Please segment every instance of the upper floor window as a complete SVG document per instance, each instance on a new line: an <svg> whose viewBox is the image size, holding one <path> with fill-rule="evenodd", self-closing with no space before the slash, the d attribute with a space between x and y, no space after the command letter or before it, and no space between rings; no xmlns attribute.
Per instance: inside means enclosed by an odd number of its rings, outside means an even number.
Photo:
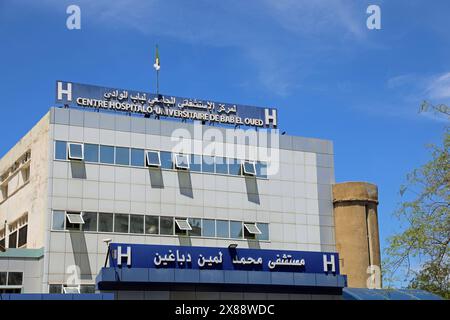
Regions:
<svg viewBox="0 0 450 320"><path fill-rule="evenodd" d="M251 161L244 161L242 165L243 169L243 170L244 175L254 176L256 175L256 171L255 162Z"/></svg>
<svg viewBox="0 0 450 320"><path fill-rule="evenodd" d="M147 151L146 156L146 160L147 166L159 167L161 166L161 162L160 153L159 151Z"/></svg>
<svg viewBox="0 0 450 320"><path fill-rule="evenodd" d="M68 146L68 158L71 160L84 160L84 145L80 143L69 143Z"/></svg>
<svg viewBox="0 0 450 320"><path fill-rule="evenodd" d="M175 154L175 168L178 169L184 169L186 170L190 168L189 163L189 158L187 155L181 154Z"/></svg>

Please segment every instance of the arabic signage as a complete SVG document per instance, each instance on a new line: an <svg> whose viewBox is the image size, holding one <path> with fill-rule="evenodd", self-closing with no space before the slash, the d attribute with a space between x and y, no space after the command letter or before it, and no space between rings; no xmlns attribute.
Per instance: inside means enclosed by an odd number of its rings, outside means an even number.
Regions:
<svg viewBox="0 0 450 320"><path fill-rule="evenodd" d="M251 249L241 248L232 249L228 248L177 246L111 243L110 248L110 267L148 268L204 269L235 270L252 270L272 272L291 272L318 273L331 272L339 275L338 253L299 251Z"/></svg>
<svg viewBox="0 0 450 320"><path fill-rule="evenodd" d="M277 109L273 108L264 108L252 106L223 103L219 102L185 98L173 96L159 95L150 93L119 89L102 87L71 82L57 81L56 86L56 103L62 103L66 105L102 110L119 111L148 116L163 117L167 117L190 120L194 120L233 125L241 125L265 128L277 128Z"/></svg>

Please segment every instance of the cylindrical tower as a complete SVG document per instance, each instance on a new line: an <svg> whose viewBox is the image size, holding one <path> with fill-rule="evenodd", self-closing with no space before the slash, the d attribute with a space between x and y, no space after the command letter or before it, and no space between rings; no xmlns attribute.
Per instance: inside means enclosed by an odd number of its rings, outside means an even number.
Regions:
<svg viewBox="0 0 450 320"><path fill-rule="evenodd" d="M340 272L348 276L348 287L363 288L367 287L367 281L371 274L367 272L370 265L371 267L371 273L379 273L374 275L381 281L381 274L379 274L381 262L377 210L378 202L378 193L377 186L373 184L362 182L347 182L337 184L333 186L333 199L335 226L335 231L336 247L340 257ZM380 281L378 286L382 286Z"/></svg>

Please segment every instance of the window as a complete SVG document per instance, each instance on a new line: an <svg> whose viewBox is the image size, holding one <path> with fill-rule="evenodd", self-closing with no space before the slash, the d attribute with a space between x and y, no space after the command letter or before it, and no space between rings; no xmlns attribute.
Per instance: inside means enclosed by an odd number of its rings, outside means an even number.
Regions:
<svg viewBox="0 0 450 320"><path fill-rule="evenodd" d="M4 251L6 248L6 242L5 238L1 238L3 239L0 239L0 252Z"/></svg>
<svg viewBox="0 0 450 320"><path fill-rule="evenodd" d="M63 293L66 294L80 294L80 287L78 286L63 286Z"/></svg>
<svg viewBox="0 0 450 320"><path fill-rule="evenodd" d="M131 165L133 166L140 167L144 167L144 163L145 159L144 154L144 150L142 149L131 149Z"/></svg>
<svg viewBox="0 0 450 320"><path fill-rule="evenodd" d="M12 232L9 236L9 243L8 241L9 248L16 248L17 246L17 231Z"/></svg>
<svg viewBox="0 0 450 320"><path fill-rule="evenodd" d="M101 163L110 164L114 164L114 147L101 145L100 148L100 161Z"/></svg>
<svg viewBox="0 0 450 320"><path fill-rule="evenodd" d="M232 175L241 175L241 161L238 159L228 159L229 163L229 174Z"/></svg>
<svg viewBox="0 0 450 320"><path fill-rule="evenodd" d="M27 243L27 225L25 225L19 228L18 239L18 247L20 248L26 245Z"/></svg>
<svg viewBox="0 0 450 320"><path fill-rule="evenodd" d="M55 230L64 230L65 226L65 212L63 211L55 211L53 212L53 216L52 229Z"/></svg>
<svg viewBox="0 0 450 320"><path fill-rule="evenodd" d="M72 160L83 160L84 158L84 149L83 144L77 143L69 143L68 146L68 158Z"/></svg>
<svg viewBox="0 0 450 320"><path fill-rule="evenodd" d="M190 154L190 171L198 172L202 172L201 171L202 158L201 155Z"/></svg>
<svg viewBox="0 0 450 320"><path fill-rule="evenodd" d="M256 174L255 162L248 161L244 161L242 167L243 165L243 171L244 175L255 176Z"/></svg>
<svg viewBox="0 0 450 320"><path fill-rule="evenodd" d="M230 237L238 239L238 238L242 238L242 222L234 221L230 221Z"/></svg>
<svg viewBox="0 0 450 320"><path fill-rule="evenodd" d="M21 172L23 183L27 183L29 181L30 175L30 168L28 165L27 167L22 169Z"/></svg>
<svg viewBox="0 0 450 320"><path fill-rule="evenodd" d="M203 219L203 223L202 234L204 237L215 237L215 220L207 219Z"/></svg>
<svg viewBox="0 0 450 320"><path fill-rule="evenodd" d="M6 286L7 280L7 272L0 272L0 286Z"/></svg>
<svg viewBox="0 0 450 320"><path fill-rule="evenodd" d="M160 153L161 168L168 169L173 169L173 167L172 156L170 152L162 151L158 153Z"/></svg>
<svg viewBox="0 0 450 320"><path fill-rule="evenodd" d="M160 234L163 235L173 235L174 233L174 225L173 218L171 217L160 217Z"/></svg>
<svg viewBox="0 0 450 320"><path fill-rule="evenodd" d="M67 212L66 217L67 218L66 223L66 230L80 230L82 225L84 224L84 221L81 212Z"/></svg>
<svg viewBox="0 0 450 320"><path fill-rule="evenodd" d="M256 164L256 176L262 178L267 178L267 163L258 161Z"/></svg>
<svg viewBox="0 0 450 320"><path fill-rule="evenodd" d="M95 293L95 285L80 285L80 293L85 294L90 294Z"/></svg>
<svg viewBox="0 0 450 320"><path fill-rule="evenodd" d="M223 220L216 220L216 233L217 237L226 238L230 238L229 221Z"/></svg>
<svg viewBox="0 0 450 320"><path fill-rule="evenodd" d="M52 294L61 294L62 292L62 285L60 284L50 284L49 287L49 293Z"/></svg>
<svg viewBox="0 0 450 320"><path fill-rule="evenodd" d="M121 165L127 165L127 167L130 163L130 150L129 148L121 147L116 147L115 159L115 163Z"/></svg>
<svg viewBox="0 0 450 320"><path fill-rule="evenodd" d="M158 167L162 166L161 165L161 161L160 152L158 151L147 151L146 156L146 158L147 166Z"/></svg>
<svg viewBox="0 0 450 320"><path fill-rule="evenodd" d="M201 219L195 218L189 218L188 221L191 227L191 231L190 229L189 234L191 236L201 236L202 234L202 223Z"/></svg>
<svg viewBox="0 0 450 320"><path fill-rule="evenodd" d="M69 222L69 223L74 224L83 224L85 223L83 219L82 214L81 212L67 212L67 218Z"/></svg>
<svg viewBox="0 0 450 320"><path fill-rule="evenodd" d="M148 234L159 234L159 217L157 216L145 216L145 233Z"/></svg>
<svg viewBox="0 0 450 320"><path fill-rule="evenodd" d="M247 239L256 239L256 235L262 234L261 233L261 232L256 225L257 224L251 223L244 223L244 238Z"/></svg>
<svg viewBox="0 0 450 320"><path fill-rule="evenodd" d="M144 216L142 215L130 215L130 233L141 234L145 233L144 232Z"/></svg>
<svg viewBox="0 0 450 320"><path fill-rule="evenodd" d="M112 232L113 230L113 214L111 213L99 213L98 220L98 231L101 232Z"/></svg>
<svg viewBox="0 0 450 320"><path fill-rule="evenodd" d="M114 223L114 232L123 233L128 233L129 231L129 215L123 214L115 214Z"/></svg>
<svg viewBox="0 0 450 320"><path fill-rule="evenodd" d="M55 159L60 160L67 160L67 146L66 142L62 141L56 141L55 144Z"/></svg>
<svg viewBox="0 0 450 320"><path fill-rule="evenodd" d="M82 215L82 217L85 223L84 224L82 227L82 230L85 231L97 231L97 213L95 212L83 212Z"/></svg>
<svg viewBox="0 0 450 320"><path fill-rule="evenodd" d="M187 231L193 230L187 219L175 219L176 224L175 227L175 234L178 235L187 235Z"/></svg>
<svg viewBox="0 0 450 320"><path fill-rule="evenodd" d="M84 147L84 160L87 162L92 162L97 163L99 159L99 146L95 144L85 144Z"/></svg>
<svg viewBox="0 0 450 320"><path fill-rule="evenodd" d="M214 157L210 156L203 156L202 159L202 171L205 172L210 173L214 173Z"/></svg>
<svg viewBox="0 0 450 320"><path fill-rule="evenodd" d="M223 157L216 157L215 160L216 167L215 168L215 172L221 174L228 174L228 166L227 159Z"/></svg>
<svg viewBox="0 0 450 320"><path fill-rule="evenodd" d="M189 163L189 157L186 155L180 154L176 154L175 157L175 168L178 169L183 169L187 170L190 168Z"/></svg>
<svg viewBox="0 0 450 320"><path fill-rule="evenodd" d="M21 286L23 281L23 273L21 272L8 272L8 278L7 285L10 286Z"/></svg>
<svg viewBox="0 0 450 320"><path fill-rule="evenodd" d="M257 235L256 234L256 239L261 240L269 241L269 227L268 223L258 223L257 226L261 232L261 234Z"/></svg>

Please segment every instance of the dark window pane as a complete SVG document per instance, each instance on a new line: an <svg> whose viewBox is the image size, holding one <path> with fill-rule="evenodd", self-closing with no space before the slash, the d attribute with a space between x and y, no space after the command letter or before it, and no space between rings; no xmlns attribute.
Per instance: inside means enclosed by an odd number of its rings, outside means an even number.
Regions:
<svg viewBox="0 0 450 320"><path fill-rule="evenodd" d="M223 220L217 220L216 223L216 233L217 237L225 238L229 238L229 221Z"/></svg>
<svg viewBox="0 0 450 320"><path fill-rule="evenodd" d="M244 161L244 173L245 173L249 175L255 175L256 173L255 166L253 162L246 161L245 163Z"/></svg>
<svg viewBox="0 0 450 320"><path fill-rule="evenodd" d="M50 284L49 287L49 293L52 294L61 294L62 292L62 285L60 284Z"/></svg>
<svg viewBox="0 0 450 320"><path fill-rule="evenodd" d="M6 284L7 273L5 272L0 272L0 286L5 286Z"/></svg>
<svg viewBox="0 0 450 320"><path fill-rule="evenodd" d="M98 162L99 156L99 146L95 144L85 144L84 147L84 160L87 162Z"/></svg>
<svg viewBox="0 0 450 320"><path fill-rule="evenodd" d="M241 161L238 159L228 159L229 163L229 174L234 175L241 175Z"/></svg>
<svg viewBox="0 0 450 320"><path fill-rule="evenodd" d="M131 149L131 164L132 166L136 166L143 167L144 165L144 150L142 149Z"/></svg>
<svg viewBox="0 0 450 320"><path fill-rule="evenodd" d="M128 228L129 224L129 215L123 214L115 214L114 227L114 232L123 233L127 233L129 232Z"/></svg>
<svg viewBox="0 0 450 320"><path fill-rule="evenodd" d="M190 225L191 225L192 230L189 231L189 235L194 236L201 236L202 234L201 223L201 219L193 218L189 218L188 220Z"/></svg>
<svg viewBox="0 0 450 320"><path fill-rule="evenodd" d="M162 151L160 152L161 166L161 167L165 169L173 169L173 164L172 155L170 152Z"/></svg>
<svg viewBox="0 0 450 320"><path fill-rule="evenodd" d="M85 223L82 226L82 230L85 231L97 231L97 213L93 212L83 212L82 216Z"/></svg>
<svg viewBox="0 0 450 320"><path fill-rule="evenodd" d="M80 293L83 294L91 294L95 293L95 285L80 285Z"/></svg>
<svg viewBox="0 0 450 320"><path fill-rule="evenodd" d="M257 161L255 167L256 165L256 175L261 178L267 178L267 163Z"/></svg>
<svg viewBox="0 0 450 320"><path fill-rule="evenodd" d="M202 234L204 237L215 237L215 220L207 219L203 219L203 223Z"/></svg>
<svg viewBox="0 0 450 320"><path fill-rule="evenodd" d="M144 216L142 215L131 215L130 218L130 233L140 234L144 233Z"/></svg>
<svg viewBox="0 0 450 320"><path fill-rule="evenodd" d="M2 249L6 249L6 242L5 238L1 239L0 240L0 251L1 253Z"/></svg>
<svg viewBox="0 0 450 320"><path fill-rule="evenodd" d="M214 173L214 157L210 156L203 156L202 159L202 172L213 173Z"/></svg>
<svg viewBox="0 0 450 320"><path fill-rule="evenodd" d="M146 162L148 166L157 167L161 166L161 162L160 153L157 151L147 151L146 156Z"/></svg>
<svg viewBox="0 0 450 320"><path fill-rule="evenodd" d="M259 240L269 240L269 225L266 223L258 223L257 226L261 232L261 234L255 236Z"/></svg>
<svg viewBox="0 0 450 320"><path fill-rule="evenodd" d="M66 160L67 158L67 146L66 142L62 141L56 141L55 144L55 159L62 160Z"/></svg>
<svg viewBox="0 0 450 320"><path fill-rule="evenodd" d="M18 247L22 247L22 246L26 245L27 241L27 224L19 229L19 236L18 243Z"/></svg>
<svg viewBox="0 0 450 320"><path fill-rule="evenodd" d="M8 285L11 286L18 286L22 285L23 277L23 273L21 272L9 272L8 275Z"/></svg>
<svg viewBox="0 0 450 320"><path fill-rule="evenodd" d="M110 164L114 164L114 147L101 145L100 148L100 162L103 163Z"/></svg>
<svg viewBox="0 0 450 320"><path fill-rule="evenodd" d="M69 154L70 158L75 159L83 159L83 147L81 144L69 143Z"/></svg>
<svg viewBox="0 0 450 320"><path fill-rule="evenodd" d="M14 232L9 235L9 248L16 248L17 246L17 231Z"/></svg>
<svg viewBox="0 0 450 320"><path fill-rule="evenodd" d="M160 234L165 235L173 235L174 233L174 221L172 217L160 217Z"/></svg>
<svg viewBox="0 0 450 320"><path fill-rule="evenodd" d="M111 213L99 213L98 220L99 218L98 227L98 231L101 232L112 232L113 230L113 214Z"/></svg>
<svg viewBox="0 0 450 320"><path fill-rule="evenodd" d="M63 211L54 211L53 214L53 220L52 229L55 230L64 230L65 212Z"/></svg>
<svg viewBox="0 0 450 320"><path fill-rule="evenodd" d="M148 234L159 234L159 217L157 216L145 216L145 233Z"/></svg>
<svg viewBox="0 0 450 320"><path fill-rule="evenodd" d="M116 149L116 159L115 163L121 165L129 165L130 163L130 148L118 147Z"/></svg>
<svg viewBox="0 0 450 320"><path fill-rule="evenodd" d="M201 170L202 159L201 155L190 154L190 169L191 171L200 172Z"/></svg>
<svg viewBox="0 0 450 320"><path fill-rule="evenodd" d="M66 216L66 230L80 230L80 227L81 225L77 223L70 223L69 219Z"/></svg>
<svg viewBox="0 0 450 320"><path fill-rule="evenodd" d="M237 221L231 221L230 224L230 237L238 239L238 238L242 238L243 234L242 231L242 223Z"/></svg>
<svg viewBox="0 0 450 320"><path fill-rule="evenodd" d="M216 168L216 173L224 174L228 174L228 166L227 159L223 157L217 157L215 158Z"/></svg>

